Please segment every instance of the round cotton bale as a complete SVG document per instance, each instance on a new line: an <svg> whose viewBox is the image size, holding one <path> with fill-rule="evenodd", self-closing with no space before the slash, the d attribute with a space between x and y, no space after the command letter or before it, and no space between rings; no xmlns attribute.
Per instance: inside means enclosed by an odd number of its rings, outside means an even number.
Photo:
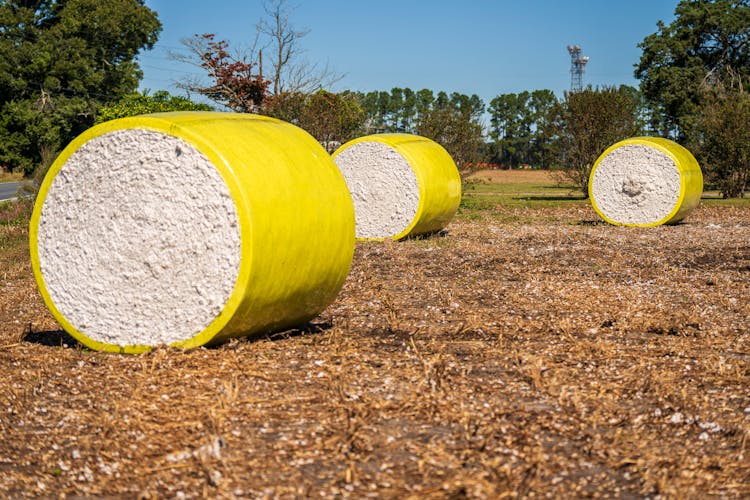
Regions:
<svg viewBox="0 0 750 500"><path fill-rule="evenodd" d="M699 204L703 189L703 179L699 164L687 149L672 141L661 138L639 137L624 140L609 147L597 160L592 169L589 181L589 196L594 209L606 222L616 225L650 227L678 222L688 215Z"/></svg>
<svg viewBox="0 0 750 500"><path fill-rule="evenodd" d="M320 313L335 298L348 274L354 251L354 210L344 179L329 155L310 135L295 126L271 118L231 113L187 112L148 115L111 121L91 128L73 141L59 156L43 181L31 220L30 242L33 271L44 301L63 328L82 343L96 350L137 353L161 344L188 348L302 324Z"/></svg>
<svg viewBox="0 0 750 500"><path fill-rule="evenodd" d="M354 203L357 240L367 240L400 239L405 237L436 232L444 228L456 214L461 198L461 180L455 163L445 149L431 139L409 134L377 134L358 138L343 145L333 155L334 160L343 173Z"/></svg>

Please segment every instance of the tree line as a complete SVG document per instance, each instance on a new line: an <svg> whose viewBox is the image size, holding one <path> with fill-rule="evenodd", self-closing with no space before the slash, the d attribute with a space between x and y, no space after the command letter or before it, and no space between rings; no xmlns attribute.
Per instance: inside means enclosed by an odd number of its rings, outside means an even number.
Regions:
<svg viewBox="0 0 750 500"><path fill-rule="evenodd" d="M217 109L267 114L303 127L329 149L354 137L370 133L399 132L419 134L436 140L448 150L462 169L485 162L508 168L522 166L559 169L585 193L588 175L597 156L610 144L635 135L665 136L683 144L697 156L709 180L727 197L742 196L750 180L750 96L750 0L679 0L672 24L657 23L657 30L638 45L643 52L634 72L641 85L584 89L559 96L546 89L499 94L486 103L477 96L426 89L397 88L366 92L325 90L341 79L334 71L303 61L301 42L307 31L294 28L287 0L267 0L264 17L257 23L255 45L243 52L232 51L228 42L210 34L198 34L184 40L185 51L173 57L197 66L206 78L180 82L180 88L213 101ZM97 121L153 111L211 108L162 91L136 92L142 74L135 56L154 45L162 28L156 12L145 6L144 0L28 0L0 2L0 167L30 173L49 164L67 142Z"/></svg>

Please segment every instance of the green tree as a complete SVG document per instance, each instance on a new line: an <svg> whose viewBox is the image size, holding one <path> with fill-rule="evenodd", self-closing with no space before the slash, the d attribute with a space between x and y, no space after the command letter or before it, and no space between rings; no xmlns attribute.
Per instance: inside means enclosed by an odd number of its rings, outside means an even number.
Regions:
<svg viewBox="0 0 750 500"><path fill-rule="evenodd" d="M530 96L529 92L525 91L520 93L501 94L490 101L490 121L491 125L490 136L495 142L496 160L500 163L512 166L527 163L528 153L531 142L531 133L532 119L528 103Z"/></svg>
<svg viewBox="0 0 750 500"><path fill-rule="evenodd" d="M365 119L365 114L359 104L356 96L351 93L334 93L321 90L312 94L304 94L300 92L277 94L267 98L261 111L266 115L275 117L294 124L305 130L313 136L331 152L340 144L353 138L361 128Z"/></svg>
<svg viewBox="0 0 750 500"><path fill-rule="evenodd" d="M750 184L750 111L750 95L741 85L726 87L719 85L705 92L698 120L698 127L701 131L699 144L694 148L709 182L715 183L725 199L743 197Z"/></svg>
<svg viewBox="0 0 750 500"><path fill-rule="evenodd" d="M300 92L286 92L267 96L263 102L260 111L261 114L273 117L299 126L300 121L306 105L307 95Z"/></svg>
<svg viewBox="0 0 750 500"><path fill-rule="evenodd" d="M422 89L416 92L416 101L415 105L416 109L416 119L418 120L431 109L434 102L435 98L433 91L429 89Z"/></svg>
<svg viewBox="0 0 750 500"><path fill-rule="evenodd" d="M380 91L373 91L366 93L354 93L367 117L365 133L401 132L412 133L415 129L420 109L424 110L424 99L429 97L425 92L432 92L424 90L416 93L410 88L393 87L390 92Z"/></svg>
<svg viewBox="0 0 750 500"><path fill-rule="evenodd" d="M149 96L148 91L131 93L124 96L118 101L112 104L103 106L97 114L96 123L107 121L120 118L145 114L174 111L212 111L211 106L204 104L192 102L187 98L180 96L174 96L165 90L160 90Z"/></svg>
<svg viewBox="0 0 750 500"><path fill-rule="evenodd" d="M492 146L496 162L509 165L529 164L548 169L554 161L555 153L555 135L552 127L556 122L555 115L558 102L553 92L549 90L536 90L532 92L525 91L520 93L500 94L490 102L490 137L494 142Z"/></svg>
<svg viewBox="0 0 750 500"><path fill-rule="evenodd" d="M390 97L388 103L388 113L391 131L396 132L407 132L407 128L404 125L402 116L408 115L408 111L405 110L404 96L404 92L402 88L396 87L391 89Z"/></svg>
<svg viewBox="0 0 750 500"><path fill-rule="evenodd" d="M388 121L390 102L390 96L388 92L382 91L372 91L367 93L357 92L353 92L357 99L366 116L363 132L367 134L374 133L382 133L390 130Z"/></svg>
<svg viewBox="0 0 750 500"><path fill-rule="evenodd" d="M732 71L744 76L750 75L750 0L681 0L676 8L674 21L669 26L660 21L657 25L658 31L646 37L639 45L643 52L634 74L641 82L641 89L652 110L650 126L661 135L685 140L695 133L695 120L699 113L701 84L725 77L727 71Z"/></svg>
<svg viewBox="0 0 750 500"><path fill-rule="evenodd" d="M619 88L609 87L598 89L589 88L579 92L567 92L561 105L560 116L557 133L559 141L563 177L570 181L586 195L588 194L588 183L591 170L596 159L606 148L619 141L640 134L638 126L638 104L629 88L623 86Z"/></svg>
<svg viewBox="0 0 750 500"><path fill-rule="evenodd" d="M143 0L61 0L13 1L0 1L0 166L30 173L39 163L48 163L67 142L93 124L98 109L101 105L115 101L125 94L135 91L142 74L135 59L140 50L153 47L161 28L155 12L145 6Z"/></svg>
<svg viewBox="0 0 750 500"><path fill-rule="evenodd" d="M308 96L303 111L300 122L300 126L311 134L331 152L340 144L352 139L361 126L364 120L364 114L355 97L349 94L338 94L321 90Z"/></svg>
<svg viewBox="0 0 750 500"><path fill-rule="evenodd" d="M556 126L559 121L559 114L560 108L557 98L551 90L544 89L531 92L529 105L533 124L532 144L528 163L543 169L548 169L553 166L559 153L558 148L559 141L556 131Z"/></svg>
<svg viewBox="0 0 750 500"><path fill-rule="evenodd" d="M452 157L460 169L465 169L470 164L479 161L482 157L482 126L468 116L453 108L447 107L434 109L422 116L417 128L417 134L431 139L443 146Z"/></svg>
<svg viewBox="0 0 750 500"><path fill-rule="evenodd" d="M365 93L357 92L351 93L358 101L364 113L364 120L361 130L363 134L400 132L422 135L438 142L451 154L460 167L484 158L483 129L481 118L485 109L484 102L476 95L468 95L441 91L436 94L431 89L422 89L416 92L408 88L393 88L390 92L380 91L373 91Z"/></svg>
<svg viewBox="0 0 750 500"><path fill-rule="evenodd" d="M473 120L478 120L485 110L485 106L482 100L475 94L470 96L460 93L454 92L450 94L448 105L453 108L469 117Z"/></svg>

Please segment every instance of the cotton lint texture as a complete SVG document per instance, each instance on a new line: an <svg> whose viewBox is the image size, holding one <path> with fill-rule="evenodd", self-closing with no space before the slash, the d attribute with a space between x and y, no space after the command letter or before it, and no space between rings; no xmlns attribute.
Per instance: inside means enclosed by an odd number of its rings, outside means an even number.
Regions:
<svg viewBox="0 0 750 500"><path fill-rule="evenodd" d="M668 217L678 202L681 188L681 180L680 173L673 159L658 149L643 145L629 144L614 149L600 161L593 175L591 192L597 207L610 220L623 224L645 224L656 223Z"/></svg>
<svg viewBox="0 0 750 500"><path fill-rule="evenodd" d="M345 178L354 204L357 238L389 238L400 234L409 227L416 215L420 199L419 185L413 169L406 159L397 151L386 144L372 141L356 143L337 154L334 159Z"/></svg>
<svg viewBox="0 0 750 500"><path fill-rule="evenodd" d="M189 339L204 330L220 313L232 292L238 277L241 252L237 210L227 185L209 159L182 139L159 132L128 128L92 138L73 153L53 180L42 208L38 233L38 252L42 276L53 304L77 330L96 341L117 345L161 345Z"/></svg>

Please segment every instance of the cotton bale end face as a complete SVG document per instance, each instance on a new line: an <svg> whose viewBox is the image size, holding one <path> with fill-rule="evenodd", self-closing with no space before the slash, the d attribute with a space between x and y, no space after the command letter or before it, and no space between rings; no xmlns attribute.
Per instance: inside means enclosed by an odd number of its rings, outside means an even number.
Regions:
<svg viewBox="0 0 750 500"><path fill-rule="evenodd" d="M455 163L444 148L430 139L410 134L376 134L355 139L341 146L332 156L344 175L354 203L357 240L369 240L400 239L411 236L436 232L444 228L456 214L461 198L461 180Z"/></svg>
<svg viewBox="0 0 750 500"><path fill-rule="evenodd" d="M52 165L40 189L31 222L30 243L33 273L45 302L63 328L82 343L96 350L135 353L163 344L187 348L298 325L316 316L335 299L348 273L354 250L354 211L345 180L325 150L309 134L292 125L266 117L225 113L188 112L156 114L116 120L93 127L74 140Z"/></svg>
<svg viewBox="0 0 750 500"><path fill-rule="evenodd" d="M589 180L589 196L594 210L606 221L615 225L649 227L676 223L683 219L699 204L703 189L703 178L699 164L687 149L672 141L662 138L638 137L620 141L604 151L594 164Z"/></svg>

